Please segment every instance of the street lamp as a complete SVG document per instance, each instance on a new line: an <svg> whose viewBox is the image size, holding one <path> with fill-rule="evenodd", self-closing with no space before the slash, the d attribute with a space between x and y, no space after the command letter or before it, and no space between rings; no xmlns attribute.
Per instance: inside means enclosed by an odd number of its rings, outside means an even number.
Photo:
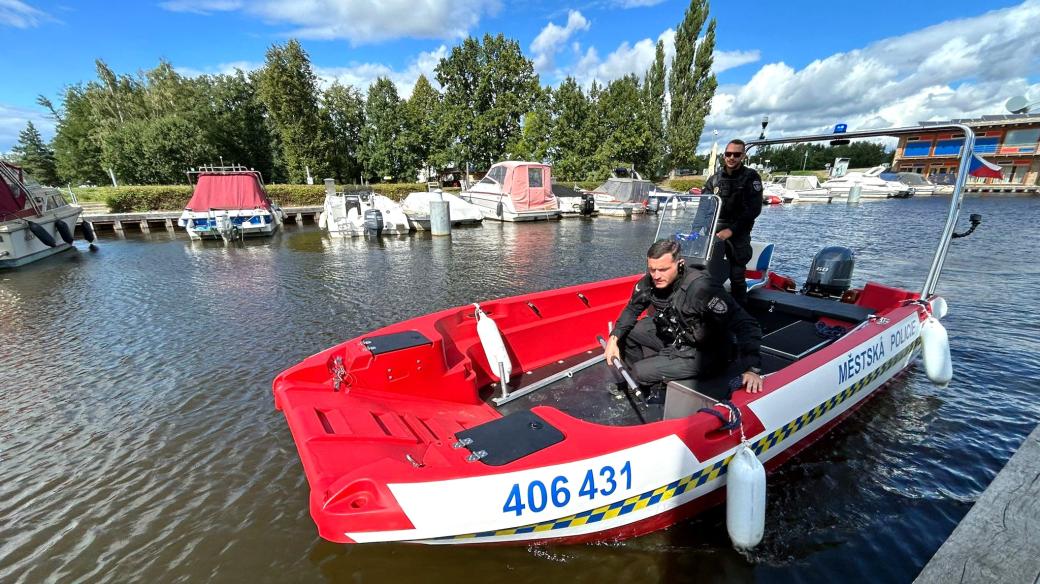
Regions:
<svg viewBox="0 0 1040 584"><path fill-rule="evenodd" d="M762 131L760 135L759 140L765 140L765 130L769 122L769 118L768 115L764 115L761 122Z"/></svg>

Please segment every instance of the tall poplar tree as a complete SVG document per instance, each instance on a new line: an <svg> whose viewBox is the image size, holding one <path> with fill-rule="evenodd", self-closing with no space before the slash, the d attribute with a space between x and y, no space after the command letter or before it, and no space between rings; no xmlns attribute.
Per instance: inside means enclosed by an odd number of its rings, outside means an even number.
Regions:
<svg viewBox="0 0 1040 584"><path fill-rule="evenodd" d="M284 162L289 180L295 182L304 182L307 167L317 180L330 174L331 166L330 162L332 145L329 134L330 130L319 109L319 93L316 76L306 53L294 38L283 46L274 45L267 50L265 66L257 73L258 93L268 112L281 145L281 158Z"/></svg>
<svg viewBox="0 0 1040 584"><path fill-rule="evenodd" d="M669 76L670 109L669 113L668 136L670 161L673 168L687 168L692 166L704 124L705 117L710 113L711 101L717 86L716 76L711 72L715 39L716 22L714 18L710 20L703 38L697 42L708 16L709 10L708 0L692 0L676 32L675 43L675 54Z"/></svg>
<svg viewBox="0 0 1040 584"><path fill-rule="evenodd" d="M430 83L426 76L421 74L415 84L411 96L403 105L405 126L400 142L420 168L432 173L444 157L446 135L439 126L442 116L442 99L440 94Z"/></svg>
<svg viewBox="0 0 1040 584"><path fill-rule="evenodd" d="M401 140L404 129L403 108L394 83L388 78L380 77L369 87L365 108L365 123L361 131L360 157L364 167L364 171L368 178L382 180L388 177L392 180L414 181L416 168L406 149L401 147Z"/></svg>
<svg viewBox="0 0 1040 584"><path fill-rule="evenodd" d="M667 172L665 166L667 147L665 129L665 119L667 114L665 110L665 75L666 77L664 46L662 41L657 41L655 61L648 70L645 77L643 88L643 105L651 136L649 159L646 169L640 169L650 177L661 177Z"/></svg>
<svg viewBox="0 0 1040 584"><path fill-rule="evenodd" d="M345 183L357 182L362 177L360 155L361 133L365 123L365 100L356 88L334 83L324 92L324 109L330 121L332 131L333 155L333 175L338 182Z"/></svg>
<svg viewBox="0 0 1040 584"><path fill-rule="evenodd" d="M591 168L590 160L595 150L596 139L591 135L590 124L593 117L593 106L579 84L572 78L568 76L553 93L553 113L555 118L552 125L551 138L553 149L554 176L564 180L585 180Z"/></svg>

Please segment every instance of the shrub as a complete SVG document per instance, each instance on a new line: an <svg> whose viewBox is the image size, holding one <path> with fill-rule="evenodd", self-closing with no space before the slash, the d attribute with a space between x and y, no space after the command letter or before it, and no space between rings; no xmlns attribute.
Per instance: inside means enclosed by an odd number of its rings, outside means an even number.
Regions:
<svg viewBox="0 0 1040 584"><path fill-rule="evenodd" d="M681 192L688 192L692 187L702 188L707 179L703 177L695 177L691 178L673 179L666 181L663 186Z"/></svg>

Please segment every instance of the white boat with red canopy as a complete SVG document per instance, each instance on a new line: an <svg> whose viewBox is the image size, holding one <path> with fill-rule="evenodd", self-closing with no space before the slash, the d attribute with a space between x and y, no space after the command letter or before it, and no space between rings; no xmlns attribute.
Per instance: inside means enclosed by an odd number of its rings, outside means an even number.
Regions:
<svg viewBox="0 0 1040 584"><path fill-rule="evenodd" d="M257 236L270 236L282 225L285 215L283 210L271 201L264 187L261 172L235 165L231 166L206 166L188 172L189 178L195 177L195 190L177 223L186 229L190 239L222 239L226 241Z"/></svg>
<svg viewBox="0 0 1040 584"><path fill-rule="evenodd" d="M69 204L58 189L43 186L34 181L20 167L0 160L0 268L17 267L72 248L74 230L82 209L79 205ZM89 241L93 241L93 232L89 226L84 226L84 234Z"/></svg>
<svg viewBox="0 0 1040 584"><path fill-rule="evenodd" d="M525 221L558 219L561 213L552 189L551 168L547 165L533 162L505 161L493 165L482 179L461 194L461 198L481 208L484 218L501 221Z"/></svg>
<svg viewBox="0 0 1040 584"><path fill-rule="evenodd" d="M662 529L724 499L728 480L735 484L748 454L772 470L824 435L923 354L926 375L940 386L953 377L947 338L939 319L947 313L945 300L934 294L958 217L973 141L971 128L955 125L966 137L958 181L938 247L921 289L911 291L872 281L852 287L851 251L834 246L818 252L803 290L796 291L792 280L770 272L749 294L747 309L762 326L763 392L732 391L733 368L715 378L669 382L663 406L642 405L629 393L627 405L610 392L615 380L604 366L597 338L621 312L641 274L456 307L384 327L315 354L277 376L273 384L275 406L286 415L310 488L310 512L322 537L342 544L399 541L436 544L614 541ZM688 265L713 265L719 198L706 194L660 212L658 235L680 239ZM915 133L919 128L845 133L844 139ZM757 144L826 141L833 135L761 141ZM722 428L720 417L735 421Z"/></svg>

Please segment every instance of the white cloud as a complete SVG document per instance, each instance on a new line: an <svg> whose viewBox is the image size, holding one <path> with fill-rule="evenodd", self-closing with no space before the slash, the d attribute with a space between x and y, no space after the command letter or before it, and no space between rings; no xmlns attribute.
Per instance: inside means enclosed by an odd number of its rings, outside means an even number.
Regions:
<svg viewBox="0 0 1040 584"><path fill-rule="evenodd" d="M848 122L850 129L912 125L918 122L1003 113L1003 102L1011 95L1040 92L1040 85L1034 82L1040 70L1040 37L1035 32L1040 24L1040 1L1030 0L1016 7L989 12L977 17L949 21L901 36L879 40L861 49L832 55L797 70L780 61L762 66L744 86L719 87L705 129L717 128L724 136L758 137L762 115L770 115L768 135L779 136L827 131L837 122ZM701 149L710 149L710 132L702 136Z"/></svg>
<svg viewBox="0 0 1040 584"><path fill-rule="evenodd" d="M715 74L750 63L758 62L761 58L759 50L741 51L720 51L716 50L713 56L713 63L712 70Z"/></svg>
<svg viewBox="0 0 1040 584"><path fill-rule="evenodd" d="M276 0L254 0L249 2L234 0L172 0L161 5L168 10L204 13L240 10L272 24L293 26L288 35L310 39L346 39L354 43L367 43L407 37L445 39L464 38L485 14L494 15L500 8L500 0L379 0L310 0L303 2L283 2Z"/></svg>
<svg viewBox="0 0 1040 584"><path fill-rule="evenodd" d="M434 70L441 59L449 56L448 46L442 45L435 50L420 53L402 70L395 70L384 64L378 63L355 63L345 67L315 67L315 71L324 87L335 81L355 87L364 94L377 77L387 77L396 84L399 95L403 98L409 98L419 75L424 74L433 86L439 89Z"/></svg>
<svg viewBox="0 0 1040 584"><path fill-rule="evenodd" d="M567 41L577 32L590 29L589 21L578 11L569 11L566 25L562 27L551 22L547 24L531 43L530 49L533 54L533 60L536 71L547 72L553 69L555 55L566 46Z"/></svg>
<svg viewBox="0 0 1040 584"><path fill-rule="evenodd" d="M650 7L664 2L666 0L618 0L614 3L623 8Z"/></svg>
<svg viewBox="0 0 1040 584"><path fill-rule="evenodd" d="M232 75L238 70L248 73L264 66L264 62L240 61L233 61L203 68L203 69L188 67L175 67L176 72L181 75L187 77L195 77L203 75Z"/></svg>
<svg viewBox="0 0 1040 584"><path fill-rule="evenodd" d="M36 27L43 21L52 19L48 14L25 3L19 0L0 0L0 25L10 26L23 29Z"/></svg>
<svg viewBox="0 0 1040 584"><path fill-rule="evenodd" d="M44 140L49 141L54 134L55 123L45 111L29 109L10 105L0 104L0 153L7 153L17 144L20 132L25 129L27 122L31 121L40 132Z"/></svg>

